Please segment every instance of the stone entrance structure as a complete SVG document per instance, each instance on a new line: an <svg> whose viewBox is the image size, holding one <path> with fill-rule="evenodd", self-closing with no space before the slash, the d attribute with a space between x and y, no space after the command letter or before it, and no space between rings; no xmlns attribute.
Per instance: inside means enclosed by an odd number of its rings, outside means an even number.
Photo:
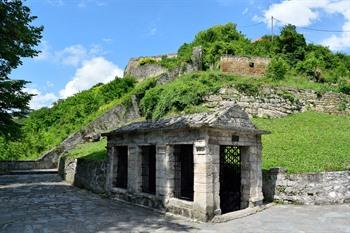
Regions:
<svg viewBox="0 0 350 233"><path fill-rule="evenodd" d="M263 199L262 188L261 153L261 135L268 132L256 129L249 119L248 115L237 106L231 106L226 109L208 113L202 113L159 120L132 123L109 133L104 134L108 139L108 171L106 188L112 197L155 208L161 209L203 221L207 221L217 215L262 204Z"/></svg>

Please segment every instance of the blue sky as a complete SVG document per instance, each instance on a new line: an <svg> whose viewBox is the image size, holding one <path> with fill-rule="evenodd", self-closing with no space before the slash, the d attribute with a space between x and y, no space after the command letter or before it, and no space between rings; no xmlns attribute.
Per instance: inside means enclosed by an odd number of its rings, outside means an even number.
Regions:
<svg viewBox="0 0 350 233"><path fill-rule="evenodd" d="M31 103L32 109L50 105L59 98L65 98L81 90L86 89L99 82L107 82L113 79L116 75L122 76L122 71L131 57L175 52L182 43L191 41L196 33L211 26L231 22L237 23L239 29L251 39L254 39L271 32L269 19L271 14L282 22L294 24L301 27L346 31L350 31L350 0L344 0L231 0L59 0L28 0L24 3L31 8L32 14L38 16L35 24L45 26L42 42L39 47L42 52L36 59L24 59L23 65L11 73L11 77L15 79L24 79L32 82L28 87L28 91L36 94ZM350 32L317 32L299 28L300 32L304 32L308 42L313 42L327 45L334 50L350 54ZM281 23L276 22L276 31L281 27Z"/></svg>

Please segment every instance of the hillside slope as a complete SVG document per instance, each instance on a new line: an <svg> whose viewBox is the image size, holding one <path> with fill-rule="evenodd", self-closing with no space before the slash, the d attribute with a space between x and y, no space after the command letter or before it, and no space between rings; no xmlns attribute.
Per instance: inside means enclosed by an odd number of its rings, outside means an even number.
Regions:
<svg viewBox="0 0 350 233"><path fill-rule="evenodd" d="M264 117L278 117L309 110L346 115L350 113L350 56L338 53L333 53L327 48L317 45L307 44L303 35L298 33L292 25L288 25L273 40L268 35L256 42L251 42L242 33L237 31L234 24L230 23L225 25L219 25L198 33L192 42L183 44L179 49L176 56L144 57L132 61L139 72L149 74L150 67L162 67L158 77L125 77L103 85L102 84L55 103L53 107L34 111L26 118L21 119L23 136L10 142L0 137L0 160L33 159L48 151L56 157L73 148L79 143L91 140L98 140L100 132L115 128L137 118L157 119L175 114L184 114L205 111L227 101L237 103L253 116ZM271 61L264 76L258 77L246 77L221 72L218 66L220 57L227 54L231 55L268 57ZM94 143L88 151L83 148L75 154L79 156L100 147L103 143L98 142L96 147ZM342 165L334 165L331 169L345 168L347 159L340 159ZM305 170L329 169L318 164L315 168L299 166ZM267 122L261 122L261 128L275 130ZM347 116L339 116L338 120L347 124ZM289 124L299 121L298 117L290 119ZM335 139L339 135L338 131L331 132ZM310 121L318 122L318 117L314 116ZM275 155L282 152L266 152ZM286 163L291 170L296 169ZM320 115L321 119L327 120L327 118ZM296 138L304 136L295 134ZM135 78L142 81L136 83ZM195 57L193 51L198 51ZM277 166L279 162L270 165Z"/></svg>

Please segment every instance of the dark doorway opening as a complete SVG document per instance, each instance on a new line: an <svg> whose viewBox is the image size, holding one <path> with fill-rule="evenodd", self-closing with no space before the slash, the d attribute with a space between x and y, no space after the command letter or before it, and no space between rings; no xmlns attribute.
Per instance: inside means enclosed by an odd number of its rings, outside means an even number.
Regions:
<svg viewBox="0 0 350 233"><path fill-rule="evenodd" d="M236 146L220 146L220 206L222 214L229 212L235 211L240 209L241 197L241 148Z"/></svg>
<svg viewBox="0 0 350 233"><path fill-rule="evenodd" d="M127 184L128 162L128 147L126 146L119 146L115 147L115 156L113 160L114 164L113 165L113 172L114 170L113 179L113 186L119 188L127 188Z"/></svg>
<svg viewBox="0 0 350 233"><path fill-rule="evenodd" d="M193 145L174 145L175 168L175 197L181 199L193 201L194 183L194 175L193 152Z"/></svg>
<svg viewBox="0 0 350 233"><path fill-rule="evenodd" d="M155 194L156 186L156 146L152 145L150 146L143 146L141 147L142 153L142 172L141 170L142 178L142 192L153 194Z"/></svg>

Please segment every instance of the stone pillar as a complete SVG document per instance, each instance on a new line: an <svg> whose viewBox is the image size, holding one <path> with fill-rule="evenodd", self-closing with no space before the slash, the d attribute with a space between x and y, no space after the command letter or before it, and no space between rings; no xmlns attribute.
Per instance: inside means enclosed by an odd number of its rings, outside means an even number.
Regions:
<svg viewBox="0 0 350 233"><path fill-rule="evenodd" d="M114 169L113 168L114 164L115 154L114 154L116 150L115 149L113 146L108 146L107 149L107 161L108 159L107 166L106 184L106 187L105 187L108 193L111 190L112 186Z"/></svg>
<svg viewBox="0 0 350 233"><path fill-rule="evenodd" d="M220 203L220 146L218 145L209 144L209 155L212 161L213 173L213 195L214 201L213 199L214 209L214 214L217 215L221 214Z"/></svg>
<svg viewBox="0 0 350 233"><path fill-rule="evenodd" d="M262 204L263 199L262 186L262 181L261 158L261 144L259 143L255 145L248 147L242 147L241 166L241 209L249 207L253 207Z"/></svg>
<svg viewBox="0 0 350 233"><path fill-rule="evenodd" d="M137 193L142 191L141 190L141 184L142 180L141 173L142 172L141 165L141 149L136 145L129 145L128 150L128 183L127 187L128 191Z"/></svg>
<svg viewBox="0 0 350 233"><path fill-rule="evenodd" d="M167 194L167 179L166 177L167 175L168 161L166 157L166 145L158 145L157 143L156 148L156 196L161 198L163 199Z"/></svg>
<svg viewBox="0 0 350 233"><path fill-rule="evenodd" d="M193 212L194 218L204 221L207 221L213 217L215 208L214 203L214 189L215 191L214 182L214 177L213 175L214 167L212 163L213 159L210 153L209 147L205 140L194 141L194 149L193 153L194 159L194 210Z"/></svg>

